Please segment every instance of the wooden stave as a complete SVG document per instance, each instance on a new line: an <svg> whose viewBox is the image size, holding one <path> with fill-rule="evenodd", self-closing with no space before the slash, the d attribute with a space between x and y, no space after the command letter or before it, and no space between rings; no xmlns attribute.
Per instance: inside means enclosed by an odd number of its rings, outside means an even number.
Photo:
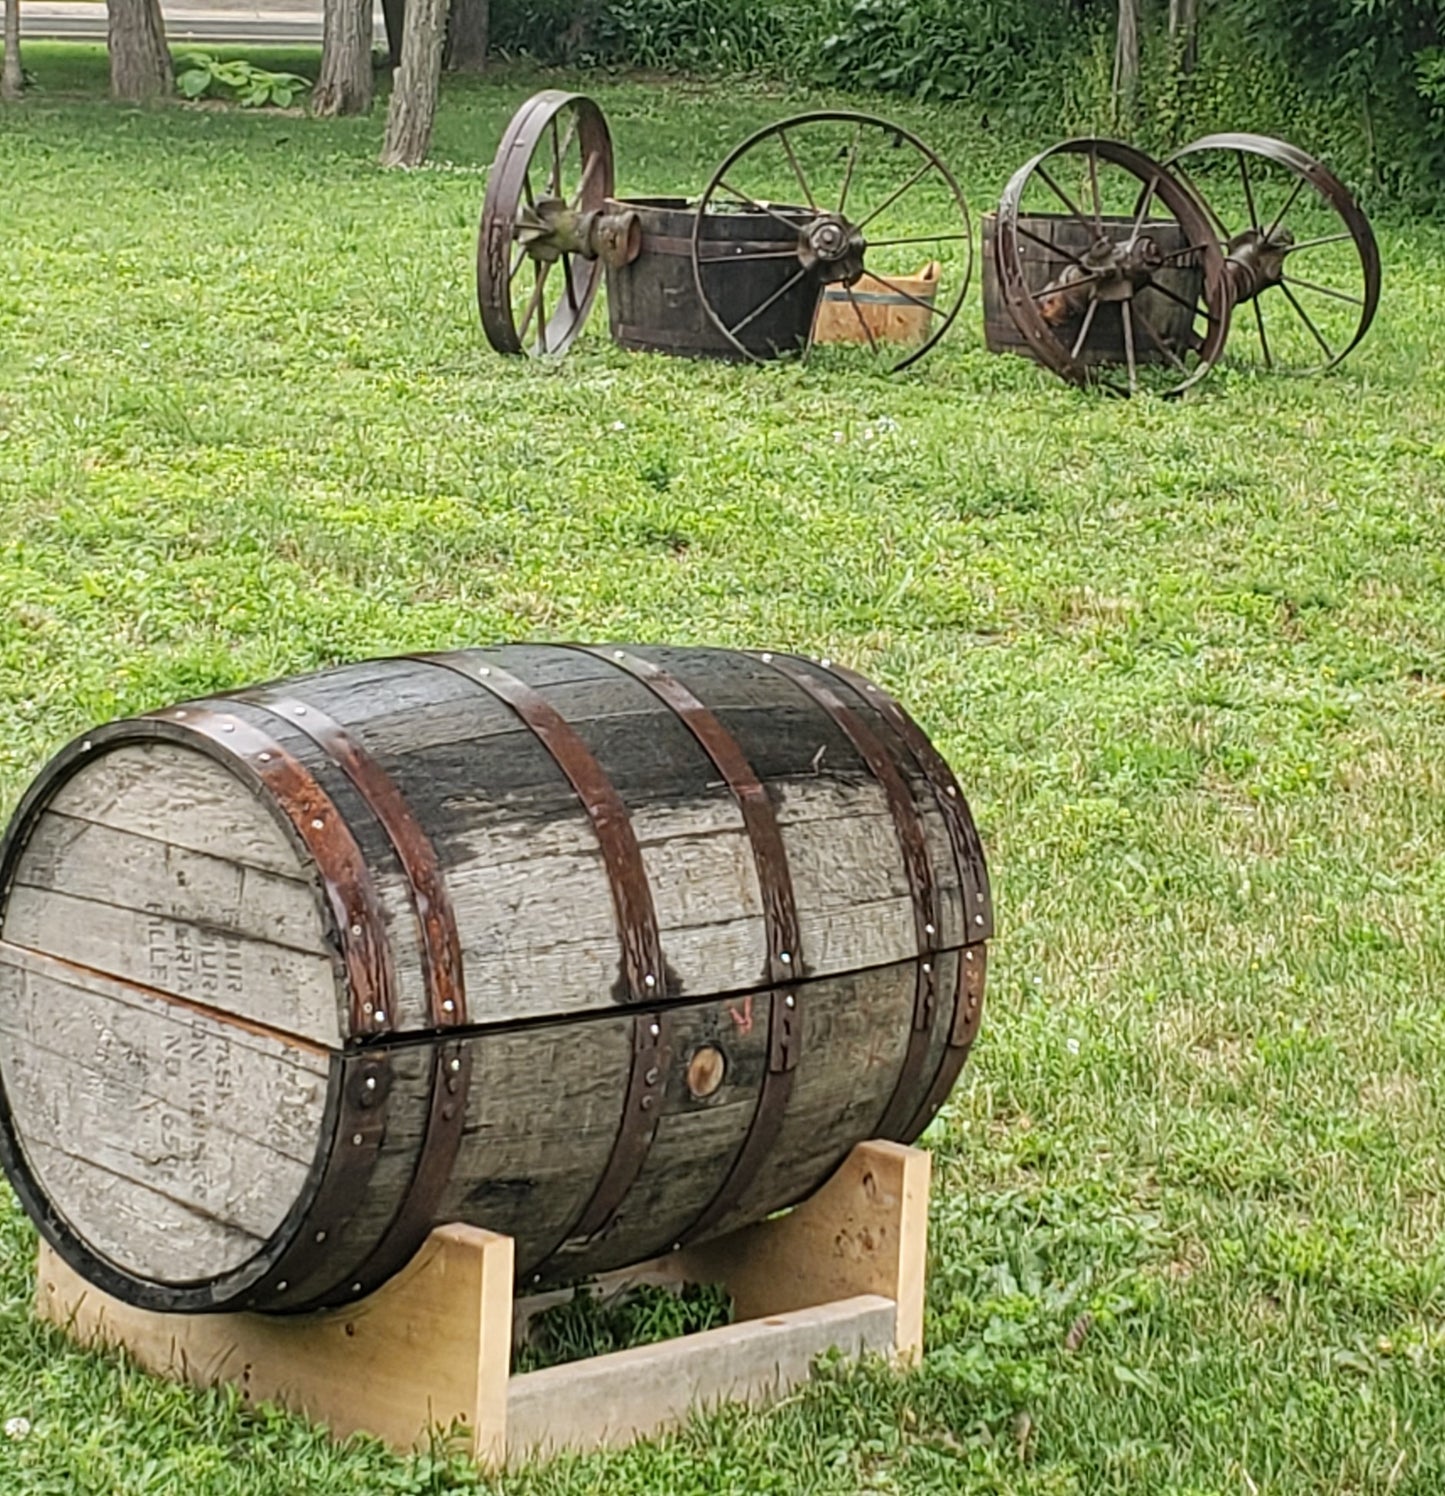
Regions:
<svg viewBox="0 0 1445 1496"><path fill-rule="evenodd" d="M289 740L276 722L249 702L209 703L225 707L244 722L266 721L289 750L308 761L308 767L338 804L345 806L346 821L365 843L367 866L374 868L385 865L389 854L376 835L375 817L363 802L354 803L354 787L345 783L345 776L322 754L315 754L315 745L299 734ZM275 1287L282 1276L273 1270L263 1291L255 1291L255 1274L251 1274L251 1282L240 1305L278 1311L311 1307L340 1293L343 1298L365 1291L376 1284L344 1285L338 1280L349 1279L358 1253L364 1258L376 1245L370 1238L348 1256L340 1255L334 1242L330 1257L309 1279L287 1278L285 1290ZM190 1309L237 1307L238 1295L220 1283L206 1283L182 1289L161 1289L138 1280L115 1281L114 1273L108 1274L104 1263L74 1259L86 1256L84 1244L66 1240L51 1220L47 1234L52 1236L53 1244L81 1270L112 1291L135 1302L148 1300L147 1307ZM601 1244L587 1243L564 1258L567 1275L598 1270L605 1266L618 1265L669 1245L665 1241L651 1240L644 1245L625 1245L638 1239L624 1232L622 1236ZM816 1169L803 1180L794 1180L779 1192L776 1188L763 1203L751 1205L717 1228L724 1229L741 1222L736 1216L757 1215L792 1203L817 1187L859 1136L868 1135L868 1129L840 1140L828 1170L819 1176ZM155 722L119 724L88 735L86 753L130 735L165 734L166 727ZM724 651L637 650L637 655L665 661L672 669L696 661L703 653L732 662L749 658ZM37 784L20 808L6 843L9 860L13 862L15 842L22 839L23 828L44 796L44 782ZM891 732L874 703L865 696L861 688L847 681L829 678L840 694L852 696L852 705ZM378 665L387 666L395 662L368 662L367 666L348 667L316 677L286 682L286 687L293 695L303 692L317 680L329 677L345 686L347 673ZM930 1041L930 1061L924 1072L923 1081L932 1081L936 1072L933 1061L940 1048L940 1032L951 1012L946 1004L940 1004ZM520 1270L548 1282L557 1265L549 1258L542 1261L519 1261ZM338 1126L331 1129L333 1140L342 1135L339 1115L346 1090L344 1074L339 1076L327 1109L330 1116L333 1106L338 1114ZM17 1151L10 1133L8 1106L0 1104L5 1126L0 1127L8 1167ZM85 759L82 752L68 759L64 753L52 768L56 777L75 771ZM916 762L899 764L917 796L925 778ZM286 1222L288 1227L295 1225L298 1237L303 1226L308 1227L304 1199ZM399 1154L401 1172L421 1166L415 1149L409 1154ZM385 1058L389 1045L372 1045L368 1051L371 1064ZM45 1217L44 1202L36 1200L33 1188L26 1203L39 1218ZM410 1084L403 1092L414 1116L419 1112L419 1100ZM703 1003L723 1003L739 994L709 994ZM335 1152L334 1145L324 1161L318 1151L318 1168L323 1175ZM338 1072L355 1059L355 1054L338 1058ZM776 724L772 718L765 720L766 735L771 737ZM283 1243L281 1251L266 1253L273 1261L286 1255ZM752 991L766 994L769 984L763 980ZM453 1212L448 1218L466 1219L465 1208ZM963 867L957 870L961 887L966 880ZM485 657L501 653L511 657L516 651L487 652ZM815 667L810 664L804 668L821 670L827 675L827 666ZM841 739L832 744L833 750L841 752ZM380 1234L384 1236L389 1222L380 1225ZM237 1281L246 1274L231 1274L230 1278ZM475 1224L490 1224L490 1220L478 1219ZM0 860L0 870L6 866L6 860ZM392 932L394 940L397 932L394 924Z"/></svg>

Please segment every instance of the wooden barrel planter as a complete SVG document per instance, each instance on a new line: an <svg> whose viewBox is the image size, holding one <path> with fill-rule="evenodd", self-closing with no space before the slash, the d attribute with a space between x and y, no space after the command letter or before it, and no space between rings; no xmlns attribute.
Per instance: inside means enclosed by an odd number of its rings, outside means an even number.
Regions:
<svg viewBox="0 0 1445 1496"><path fill-rule="evenodd" d="M641 229L641 252L628 263L606 267L610 331L615 342L625 349L736 361L774 358L804 350L823 287L816 275L798 276L798 261L790 254L799 240L797 230L776 216L740 205L704 215L700 237L710 298L717 313L736 334L743 348L736 348L708 314L699 294L691 256L697 208L685 198L642 198L609 202L609 212L635 212ZM806 208L777 209L802 221L811 215Z"/></svg>
<svg viewBox="0 0 1445 1496"><path fill-rule="evenodd" d="M151 1309L301 1311L353 1301L396 1273L437 1223L466 1222L513 1236L521 1281L560 1284L757 1221L815 1192L860 1139L914 1139L948 1095L976 1033L992 917L983 854L959 785L921 731L885 693L841 668L788 656L705 649L514 646L367 662L107 725L64 748L22 800L0 853L0 1146L10 1178L47 1239L81 1274L114 1296Z"/></svg>
<svg viewBox="0 0 1445 1496"><path fill-rule="evenodd" d="M1191 310L1199 301L1204 277L1200 266L1184 262L1156 272L1156 279L1174 294L1168 296L1151 286L1138 293L1138 303L1165 343L1178 354L1191 345L1194 318ZM1028 283L1044 288L1060 278L1089 249L1090 238L1085 226L1066 216L1041 214L1020 217L1020 227L1028 232L1025 253L1033 270ZM985 337L987 349L1036 356L1008 309L998 271L995 248L996 214L983 215L983 298ZM1088 364L1121 364L1125 362L1124 331L1119 304L1100 304L1078 355ZM1189 242L1181 225L1171 220L1151 220L1145 227L1165 255L1184 249ZM1168 355L1147 341L1137 340L1136 363L1168 364ZM1103 215L1104 230L1118 236L1128 236L1133 220ZM1071 334L1079 331L1080 316L1071 313L1062 326ZM1051 252L1039 240L1058 247Z"/></svg>

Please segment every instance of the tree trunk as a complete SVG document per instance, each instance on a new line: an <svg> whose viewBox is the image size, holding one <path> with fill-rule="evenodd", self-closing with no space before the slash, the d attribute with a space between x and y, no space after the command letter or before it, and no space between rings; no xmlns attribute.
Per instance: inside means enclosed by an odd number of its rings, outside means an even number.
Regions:
<svg viewBox="0 0 1445 1496"><path fill-rule="evenodd" d="M11 101L18 100L25 91L20 48L20 0L5 0L4 49L3 71L0 71L0 100Z"/></svg>
<svg viewBox="0 0 1445 1496"><path fill-rule="evenodd" d="M1184 75L1193 74L1197 64L1198 0L1170 0L1169 11L1169 32L1173 53L1179 72Z"/></svg>
<svg viewBox="0 0 1445 1496"><path fill-rule="evenodd" d="M444 64L447 69L462 72L482 72L485 68L488 56L490 20L490 0L453 0L447 30Z"/></svg>
<svg viewBox="0 0 1445 1496"><path fill-rule="evenodd" d="M389 108L381 165L389 167L415 167L425 159L430 143L437 105L448 0L407 0L401 67L397 70Z"/></svg>
<svg viewBox="0 0 1445 1496"><path fill-rule="evenodd" d="M173 70L159 0L107 0L108 22L108 43L112 96L118 100L139 102L170 94L173 88Z"/></svg>
<svg viewBox="0 0 1445 1496"><path fill-rule="evenodd" d="M388 51L387 68L394 71L401 63L405 16L405 0L382 0L382 6Z"/></svg>
<svg viewBox="0 0 1445 1496"><path fill-rule="evenodd" d="M323 0L323 46L320 74L312 96L312 108L315 114L325 116L365 114L372 108L374 86L371 53L373 29L372 0Z"/></svg>
<svg viewBox="0 0 1445 1496"><path fill-rule="evenodd" d="M1137 93L1140 61L1139 48L1139 12L1140 0L1118 0L1118 22L1112 84L1116 121L1126 122L1131 118Z"/></svg>

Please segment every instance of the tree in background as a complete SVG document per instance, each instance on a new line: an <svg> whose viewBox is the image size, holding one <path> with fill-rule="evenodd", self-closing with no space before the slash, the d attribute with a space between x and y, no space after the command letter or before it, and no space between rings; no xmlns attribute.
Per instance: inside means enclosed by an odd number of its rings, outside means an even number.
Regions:
<svg viewBox="0 0 1445 1496"><path fill-rule="evenodd" d="M388 167L415 167L423 162L429 149L436 112L449 0L406 0L401 66L397 71L389 107L381 164Z"/></svg>
<svg viewBox="0 0 1445 1496"><path fill-rule="evenodd" d="M112 96L120 101L140 102L168 95L174 90L174 76L159 0L107 0L109 61Z"/></svg>
<svg viewBox="0 0 1445 1496"><path fill-rule="evenodd" d="M1193 74L1197 64L1198 22L1198 0L1170 0L1168 25L1175 66L1182 75Z"/></svg>
<svg viewBox="0 0 1445 1496"><path fill-rule="evenodd" d="M1118 0L1118 18L1112 82L1115 120L1126 124L1132 122L1137 101L1140 65L1140 0Z"/></svg>
<svg viewBox="0 0 1445 1496"><path fill-rule="evenodd" d="M372 107L374 83L372 63L373 15L372 0L324 0L322 57L320 74L311 99L313 113L324 116L354 115L368 113Z"/></svg>
<svg viewBox="0 0 1445 1496"><path fill-rule="evenodd" d="M24 78L21 61L19 0L5 0L4 51L3 70L0 70L0 100L12 101L20 99L24 91Z"/></svg>
<svg viewBox="0 0 1445 1496"><path fill-rule="evenodd" d="M443 59L444 67L457 72L482 72L488 60L490 24L490 0L452 0Z"/></svg>

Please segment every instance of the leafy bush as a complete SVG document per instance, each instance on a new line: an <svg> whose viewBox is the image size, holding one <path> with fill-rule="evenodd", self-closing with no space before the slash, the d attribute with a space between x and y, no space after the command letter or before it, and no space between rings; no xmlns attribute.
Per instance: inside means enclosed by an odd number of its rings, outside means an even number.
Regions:
<svg viewBox="0 0 1445 1496"><path fill-rule="evenodd" d="M185 98L195 99L207 96L235 99L243 107L289 107L297 96L311 87L310 80L294 74L268 71L243 60L221 61L207 54L192 54L182 59L182 69L177 78L177 88Z"/></svg>

